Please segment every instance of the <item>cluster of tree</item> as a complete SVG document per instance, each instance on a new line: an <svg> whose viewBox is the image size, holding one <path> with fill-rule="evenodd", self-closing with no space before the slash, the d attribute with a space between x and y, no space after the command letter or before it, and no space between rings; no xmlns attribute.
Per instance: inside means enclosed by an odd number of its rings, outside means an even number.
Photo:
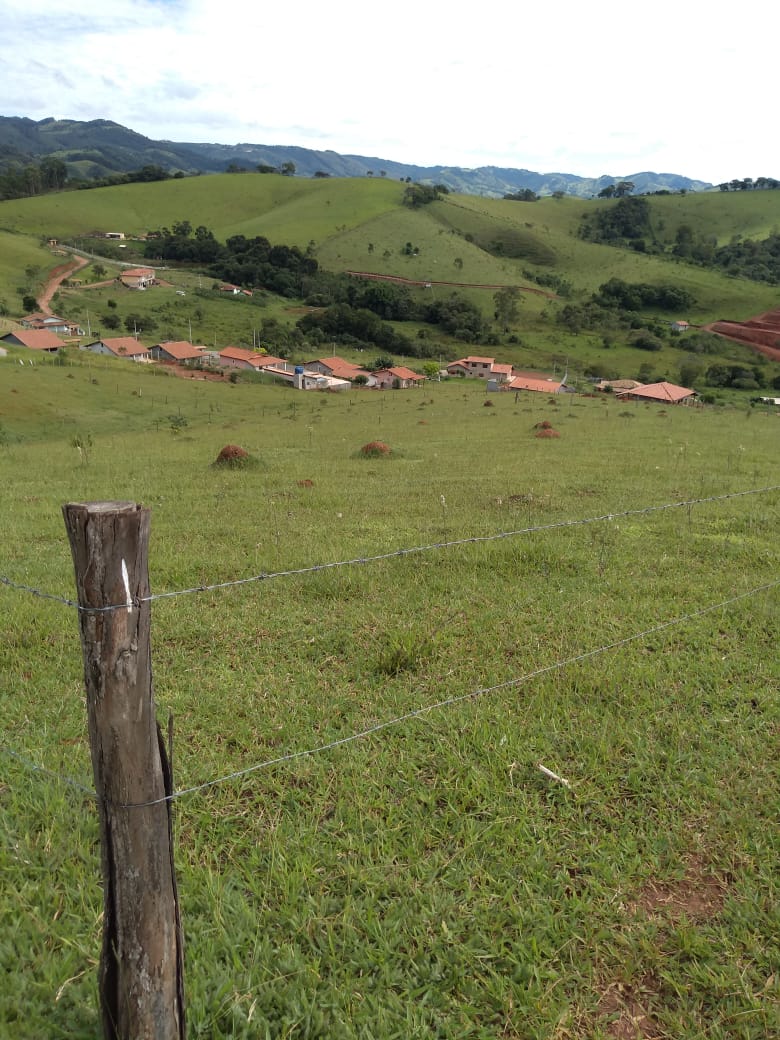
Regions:
<svg viewBox="0 0 780 1040"><path fill-rule="evenodd" d="M598 198L608 199L609 198L622 198L628 196L633 192L635 185L632 181L623 180L615 184L605 186L598 194Z"/></svg>
<svg viewBox="0 0 780 1040"><path fill-rule="evenodd" d="M408 355L412 355L413 343L408 337L398 332L390 325L384 322L372 311L365 308L355 308L345 303L336 303L320 311L311 312L298 320L297 326L311 343L333 342L351 346L361 346L374 345L390 352Z"/></svg>
<svg viewBox="0 0 780 1040"><path fill-rule="evenodd" d="M705 381L708 386L748 390L759 389L770 384L766 373L762 367L757 365L749 367L737 364L730 365L724 364L716 364L708 367L705 373Z"/></svg>
<svg viewBox="0 0 780 1040"><path fill-rule="evenodd" d="M587 214L583 220L579 230L580 237L589 241L615 245L628 245L640 251L646 251L645 236L652 236L650 224L650 205L644 197L626 196L618 199L615 205Z"/></svg>
<svg viewBox="0 0 780 1040"><path fill-rule="evenodd" d="M67 182L67 167L63 161L52 156L47 156L38 163L29 163L23 166L13 165L0 174L0 200L30 197L64 189Z"/></svg>
<svg viewBox="0 0 780 1040"><path fill-rule="evenodd" d="M244 287L261 287L284 296L291 297L301 295L304 277L317 273L318 264L315 258L302 252L297 246L273 245L264 237L259 236L249 239L242 235L232 236L224 245L218 242L211 231L202 225L194 229L189 221L185 220L159 230L147 244L145 251L147 258L159 258L179 262L207 265L208 273L215 278Z"/></svg>
<svg viewBox="0 0 780 1040"><path fill-rule="evenodd" d="M403 203L411 208L418 208L422 206L438 200L443 195L449 194L449 188L442 184L430 185L426 185L415 183L410 183L403 192Z"/></svg>
<svg viewBox="0 0 780 1040"><path fill-rule="evenodd" d="M116 173L88 180L80 180L74 184L79 190L86 190L101 187L108 187L132 183L148 183L170 179L182 179L185 175L181 170L173 173L156 164L148 164L136 170L122 173Z"/></svg>
<svg viewBox="0 0 780 1040"><path fill-rule="evenodd" d="M524 269L522 273L524 277L542 287L552 289L559 297L566 298L570 298L574 290L573 284L568 280L557 274L550 272L536 272L530 269Z"/></svg>
<svg viewBox="0 0 780 1040"><path fill-rule="evenodd" d="M625 311L637 311L651 307L666 311L676 312L688 310L695 301L693 295L688 291L678 286L669 284L655 285L644 283L629 283L617 278L613 278L599 286L598 293L594 295L594 300L602 306L619 308Z"/></svg>
<svg viewBox="0 0 780 1040"><path fill-rule="evenodd" d="M504 194L502 199L514 201L534 202L539 200L539 196L532 190L527 188L525 189L521 189L515 192Z"/></svg>
<svg viewBox="0 0 780 1040"><path fill-rule="evenodd" d="M568 303L558 311L557 321L571 332L602 330L630 330L641 333L648 333L660 342L669 330L665 323L647 318L641 311L650 308L669 311L687 310L695 303L694 298L688 291L673 285L656 286L643 283L630 283L614 278L601 285L596 293L581 303ZM657 344L644 336L634 336L631 344L643 349L657 350L662 343Z"/></svg>
<svg viewBox="0 0 780 1040"><path fill-rule="evenodd" d="M750 178L738 179L734 179L728 182L719 183L718 187L721 192L753 190L777 190L780 186L780 181L770 177L759 177L755 179Z"/></svg>
<svg viewBox="0 0 780 1040"><path fill-rule="evenodd" d="M711 263L715 266L721 268L729 274L741 276L753 280L776 284L780 283L780 234L774 233L762 240L735 240L728 244L714 250Z"/></svg>
<svg viewBox="0 0 780 1040"><path fill-rule="evenodd" d="M297 324L308 334L312 328L321 328L333 341L344 342L343 335L364 345L372 344L420 358L438 356L439 347L429 341L424 328L413 341L389 327L381 328L376 322L394 322L415 321L437 326L456 339L476 343L488 343L492 335L490 324L476 305L456 292L446 297L418 302L406 286L372 279L362 279L319 271L303 280L303 293L306 305L324 308L322 315L308 315ZM509 288L498 292L494 296L496 320L506 327L515 320L520 299L518 290ZM402 337L395 347L391 344L391 333ZM367 314L373 315L375 321L369 321Z"/></svg>

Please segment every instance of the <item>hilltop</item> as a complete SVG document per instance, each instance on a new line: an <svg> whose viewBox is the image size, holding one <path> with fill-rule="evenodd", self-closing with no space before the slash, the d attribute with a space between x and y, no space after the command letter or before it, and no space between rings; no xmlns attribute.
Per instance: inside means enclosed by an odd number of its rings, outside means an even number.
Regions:
<svg viewBox="0 0 780 1040"><path fill-rule="evenodd" d="M638 172L628 175L588 178L562 172L538 173L530 170L487 166L470 169L439 165L429 167L402 163L386 158L353 155L289 146L242 143L231 145L208 143L181 143L153 140L109 120L78 121L49 118L38 121L22 117L0 116L0 170L51 157L64 161L70 177L96 179L153 165L175 174L219 173L245 169L253 172L260 165L276 170L290 163L299 177L372 177L445 184L452 192L498 197L526 188L542 196L559 192L588 199L615 181L630 180L638 192L707 190L713 185L672 173Z"/></svg>

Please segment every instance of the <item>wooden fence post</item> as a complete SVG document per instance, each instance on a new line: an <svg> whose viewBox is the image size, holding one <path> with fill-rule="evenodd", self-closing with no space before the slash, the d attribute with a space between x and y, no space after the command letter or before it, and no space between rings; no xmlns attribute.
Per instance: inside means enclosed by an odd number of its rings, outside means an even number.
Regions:
<svg viewBox="0 0 780 1040"><path fill-rule="evenodd" d="M148 562L150 511L128 501L64 504L63 511L75 568L80 620L91 754L100 820L102 870L104 882L104 922L99 984L103 1029L105 1040L183 1040L185 1033L183 986L183 951L172 847L171 802L132 807L164 797L172 791L172 780L162 734L156 721L151 671L150 630L151 607L141 599L149 595ZM120 609L99 610L119 603Z"/></svg>

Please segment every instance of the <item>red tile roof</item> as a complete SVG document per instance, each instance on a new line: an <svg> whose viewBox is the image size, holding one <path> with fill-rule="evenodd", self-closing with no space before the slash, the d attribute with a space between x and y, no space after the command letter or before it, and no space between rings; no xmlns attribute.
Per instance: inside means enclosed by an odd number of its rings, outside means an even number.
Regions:
<svg viewBox="0 0 780 1040"><path fill-rule="evenodd" d="M654 400L669 403L675 403L696 395L696 391L663 381L646 385L617 393L616 397L627 397L650 400Z"/></svg>
<svg viewBox="0 0 780 1040"><path fill-rule="evenodd" d="M206 349L205 347L193 345L186 341L166 341L156 345L159 349L164 351L177 360L187 360L201 357Z"/></svg>
<svg viewBox="0 0 780 1040"><path fill-rule="evenodd" d="M54 333L47 330L19 330L11 334L16 340L29 349L44 350L52 350L62 348L67 345Z"/></svg>
<svg viewBox="0 0 780 1040"><path fill-rule="evenodd" d="M425 376L420 375L403 366L398 366L396 367L392 367L386 370L392 374L395 377L406 380L425 380Z"/></svg>
<svg viewBox="0 0 780 1040"><path fill-rule="evenodd" d="M105 338L95 342L102 342L115 356L125 357L149 353L149 348L140 343L132 336L123 337Z"/></svg>
<svg viewBox="0 0 780 1040"><path fill-rule="evenodd" d="M519 376L512 379L507 385L510 390L524 390L551 393L555 393L559 391L562 384L554 380L538 379Z"/></svg>

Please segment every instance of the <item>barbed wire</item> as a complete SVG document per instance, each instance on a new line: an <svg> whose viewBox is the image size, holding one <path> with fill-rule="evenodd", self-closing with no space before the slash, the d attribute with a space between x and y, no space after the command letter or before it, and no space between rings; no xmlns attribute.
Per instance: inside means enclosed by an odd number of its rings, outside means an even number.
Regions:
<svg viewBox="0 0 780 1040"><path fill-rule="evenodd" d="M482 687L414 709L351 734L311 748L287 753L173 792L160 798L142 802L120 803L120 808L145 808L173 801L247 776L264 769L312 756L367 738L382 731L435 711L529 682L534 679L595 657L726 607L780 586L780 578L734 595L717 603L706 606L590 650L582 652L488 687ZM18 761L30 770L72 787L96 800L97 792L66 775L59 774L35 763L13 749L0 744L0 751Z"/></svg>
<svg viewBox="0 0 780 1040"><path fill-rule="evenodd" d="M287 753L213 779L175 791L161 798L139 803L123 803L121 808L137 808L148 807L175 800L249 775L264 769L314 755L352 743L426 714L499 691L518 686L545 675L593 658L605 652L616 649L694 619L727 607L747 598L752 597L780 586L780 578L735 595L718 603L701 608L601 646L535 669L518 677L447 698L412 710L359 731L312 748Z"/></svg>
<svg viewBox="0 0 780 1040"><path fill-rule="evenodd" d="M364 565L442 549L485 543L547 531L557 530L632 517L766 493L780 490L780 484L761 488L678 501L602 514L579 519L558 521L505 531L435 542L363 556L271 572L264 572L244 577L146 595L132 600L100 607L82 605L75 601L13 580L0 574L0 584L12 589L61 604L83 613L104 613L120 610L127 610L130 605L137 608L140 604L192 594L216 591L286 577L317 573L348 566Z"/></svg>
<svg viewBox="0 0 780 1040"><path fill-rule="evenodd" d="M87 795L96 800L96 793L94 789L86 786L68 776L57 773L35 763L31 760L18 752L4 745L0 745L0 752L19 762L29 771L41 774L73 788Z"/></svg>

